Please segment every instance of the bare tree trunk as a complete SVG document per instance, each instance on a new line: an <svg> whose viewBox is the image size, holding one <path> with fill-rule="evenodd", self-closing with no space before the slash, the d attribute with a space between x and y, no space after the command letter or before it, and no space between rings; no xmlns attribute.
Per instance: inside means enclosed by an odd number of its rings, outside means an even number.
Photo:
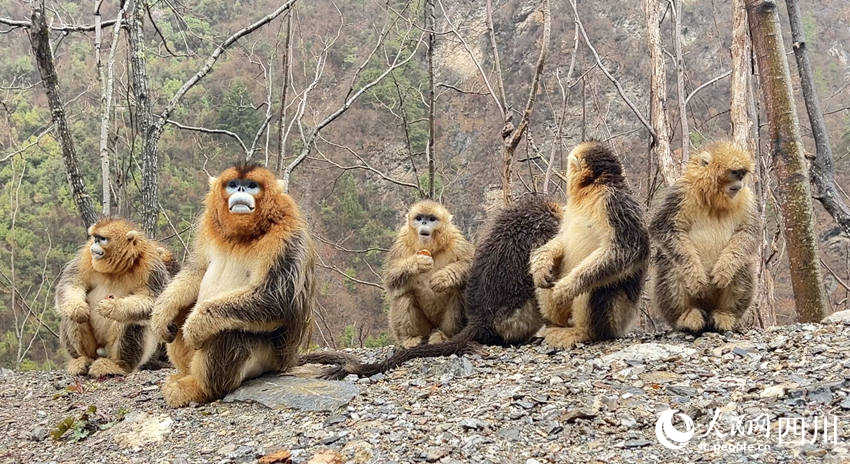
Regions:
<svg viewBox="0 0 850 464"><path fill-rule="evenodd" d="M59 91L59 83L55 68L53 55L49 40L48 29L43 9L33 9L31 17L30 38L32 48L46 93L56 134L61 147L63 160L73 199L86 228L95 223L98 217L79 170L74 143L67 121L63 101Z"/></svg>
<svg viewBox="0 0 850 464"><path fill-rule="evenodd" d="M108 145L109 124L113 94L115 52L117 48L126 5L119 11L113 32L113 36L105 72L101 59L101 30L100 26L101 20L99 9L95 11L96 36L95 45L97 58L98 78L102 86L101 101L100 157L101 161L103 200L102 211L104 216L111 216L111 186L110 163ZM97 9L102 4L102 0L95 0Z"/></svg>
<svg viewBox="0 0 850 464"><path fill-rule="evenodd" d="M742 148L753 149L751 133L752 127L751 115L748 110L748 82L751 74L750 57L750 41L748 32L746 8L743 0L733 0L733 23L731 51L732 70L730 88L731 97L730 108L730 116L733 141Z"/></svg>
<svg viewBox="0 0 850 464"><path fill-rule="evenodd" d="M141 135L142 179L141 191L142 207L142 226L147 236L151 237L155 236L159 211L157 186L157 146L161 132L152 130L151 122L152 116L148 91L148 79L146 71L145 45L143 31L144 0L129 0L129 34L131 70L136 109L137 132Z"/></svg>
<svg viewBox="0 0 850 464"><path fill-rule="evenodd" d="M644 0L644 7L647 24L647 42L650 58L650 122L655 133L651 143L651 152L657 160L659 169L666 184L671 185L675 182L680 173L679 168L673 160L670 145L670 138L667 120L666 101L667 101L666 74L660 36L660 14L658 0Z"/></svg>
<svg viewBox="0 0 850 464"><path fill-rule="evenodd" d="M540 52L526 105L518 126L514 129L509 113L506 112L505 125L502 130L503 148L503 168L502 172L503 200L506 205L511 203L511 187L512 165L515 150L527 129L534 104L547 53L551 30L550 0L545 0L541 12L543 19L543 31Z"/></svg>
<svg viewBox="0 0 850 464"><path fill-rule="evenodd" d="M769 174L762 155L753 123L753 118L756 113L752 87L752 62L746 8L743 0L733 0L732 10L733 24L731 49L730 116L733 142L750 151L756 160L755 184L754 188L757 196L760 236L756 274L756 288L755 321L760 327L764 328L775 324L775 316L773 290L773 278L766 262L768 254L768 243L766 227L766 216L769 187Z"/></svg>
<svg viewBox="0 0 850 464"><path fill-rule="evenodd" d="M682 0L669 0L673 12L672 17L674 21L674 47L677 81L677 95L679 106L679 112L681 128L682 154L682 163L686 163L689 158L690 134L687 116L687 105L684 80L684 66L681 39L681 24L682 20L683 4Z"/></svg>
<svg viewBox="0 0 850 464"><path fill-rule="evenodd" d="M289 80L291 73L291 37L292 11L288 11L286 20L283 65L283 79L281 93L279 116L279 128L278 137L279 151L274 172L280 172L282 161L284 157L286 148L286 115L287 93L290 81Z"/></svg>
<svg viewBox="0 0 850 464"><path fill-rule="evenodd" d="M837 193L834 178L834 168L832 151L819 100L813 81L813 72L809 57L797 0L786 0L787 8L792 32L793 48L801 81L801 86L816 147L816 155L810 167L810 176L811 182L815 189L815 196L847 235L850 237L850 210Z"/></svg>
<svg viewBox="0 0 850 464"><path fill-rule="evenodd" d="M435 198L435 120L435 108L436 102L435 97L434 64L433 60L434 56L435 36L435 18L433 8L433 0L426 0L425 9L425 24L428 31L427 55L429 80L428 95L428 143L426 151L428 166L429 185L428 190L428 198L433 199Z"/></svg>
<svg viewBox="0 0 850 464"><path fill-rule="evenodd" d="M790 262L790 269L798 316L801 321L807 322L820 321L828 312L818 257L818 244L814 226L812 201L803 153L798 121L794 105L788 64L785 57L780 26L775 2L771 0L746 0L748 18L754 49L756 53L766 110L772 158L777 172L777 183Z"/></svg>

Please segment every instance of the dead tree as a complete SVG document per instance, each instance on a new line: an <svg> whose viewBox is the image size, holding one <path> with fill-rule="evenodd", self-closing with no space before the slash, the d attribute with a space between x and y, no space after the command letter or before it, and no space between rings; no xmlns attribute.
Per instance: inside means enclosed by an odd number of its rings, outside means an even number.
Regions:
<svg viewBox="0 0 850 464"><path fill-rule="evenodd" d="M504 126L501 131L502 143L502 172L503 198L505 204L509 204L511 200L511 187L512 167L514 154L528 127L545 61L549 43L551 30L551 17L549 0L545 0L541 10L543 17L543 29L540 50L526 105L518 125L514 126L511 113L508 109L504 87L499 56L495 40L495 35L492 18L492 1L487 0L487 20L491 43L493 50L501 103L504 119Z"/></svg>
<svg viewBox="0 0 850 464"><path fill-rule="evenodd" d="M666 107L667 102L666 73L660 35L660 24L661 18L658 0L644 0L644 7L647 25L647 45L649 50L650 66L650 122L656 135L651 138L650 150L657 161L659 170L665 182L669 186L675 182L679 174L679 168L672 157Z"/></svg>
<svg viewBox="0 0 850 464"><path fill-rule="evenodd" d="M798 121L793 99L789 68L785 55L776 4L773 0L746 0L749 26L754 50L756 54L767 117L770 149L777 176L777 187L790 262L790 270L798 317L803 322L820 321L828 312L818 256L818 248L811 195Z"/></svg>
<svg viewBox="0 0 850 464"><path fill-rule="evenodd" d="M79 170L74 142L67 121L63 100L59 90L59 83L48 33L49 31L43 9L33 9L29 34L32 48L40 75L46 92L54 129L61 148L63 160L73 199L75 203L86 228L95 223L98 217Z"/></svg>
<svg viewBox="0 0 850 464"><path fill-rule="evenodd" d="M817 92L813 80L813 73L797 0L786 0L786 4L790 21L794 51L801 82L802 91L811 127L816 149L816 155L810 166L810 179L815 191L815 197L839 225L847 236L850 237L850 210L838 193L835 185L833 155Z"/></svg>

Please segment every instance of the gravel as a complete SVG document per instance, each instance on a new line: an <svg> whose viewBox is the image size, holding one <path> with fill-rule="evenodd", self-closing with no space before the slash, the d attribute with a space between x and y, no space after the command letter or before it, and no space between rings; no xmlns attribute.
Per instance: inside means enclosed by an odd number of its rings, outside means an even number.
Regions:
<svg viewBox="0 0 850 464"><path fill-rule="evenodd" d="M831 325L803 324L726 335L638 334L619 340L558 351L537 343L519 347L480 347L474 354L458 357L415 360L391 372L365 380L350 377L345 381L357 395L335 410L305 410L267 407L254 402L217 402L174 410L165 406L158 387L172 370L138 372L128 377L103 380L76 379L62 372L1 372L0 381L0 462L208 462L225 463L254 462L263 456L289 450L293 463L344 462L532 463L703 462L850 462L850 367L850 327L843 320ZM670 441L682 449L668 449L660 444L655 429L661 413L672 409L672 426L680 433L688 428L680 413L692 418L696 433L689 441ZM786 432L791 419L806 423L806 444ZM354 351L370 359L386 356L392 349ZM55 440L52 431L68 417L71 428ZM770 430L747 430L758 417L770 422ZM825 416L829 433L826 441L823 432ZM779 439L783 420L787 437ZM813 441L816 418L820 432Z"/></svg>

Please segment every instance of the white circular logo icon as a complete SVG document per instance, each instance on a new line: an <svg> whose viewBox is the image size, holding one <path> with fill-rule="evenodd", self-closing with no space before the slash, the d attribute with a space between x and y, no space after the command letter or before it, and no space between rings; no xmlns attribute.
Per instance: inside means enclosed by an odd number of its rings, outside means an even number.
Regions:
<svg viewBox="0 0 850 464"><path fill-rule="evenodd" d="M666 448L675 450L683 448L694 435L695 431L693 420L687 415L683 413L675 414L680 410L674 409L663 411L657 420L655 429L657 440ZM672 423L674 415L678 415L680 419L684 422L686 430L682 432L675 428Z"/></svg>

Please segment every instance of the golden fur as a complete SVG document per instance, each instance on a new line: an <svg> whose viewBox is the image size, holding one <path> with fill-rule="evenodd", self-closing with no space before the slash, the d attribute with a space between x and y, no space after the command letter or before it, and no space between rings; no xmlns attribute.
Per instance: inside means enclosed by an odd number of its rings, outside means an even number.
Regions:
<svg viewBox="0 0 850 464"><path fill-rule="evenodd" d="M56 306L61 317L60 332L62 344L71 356L67 370L74 375L88 374L95 377L127 374L140 366L150 359L157 347L156 339L149 331L147 323L154 300L167 283L169 277L156 243L145 238L131 222L121 219L112 218L99 221L88 229L89 239L76 256L64 269L56 293ZM93 259L93 248L104 251L101 258ZM107 356L98 358L98 348L102 348Z"/></svg>
<svg viewBox="0 0 850 464"><path fill-rule="evenodd" d="M446 208L437 202L425 200L413 205L406 216L405 224L400 227L396 239L385 264L384 279L389 300L389 324L391 335L396 342L407 348L426 342L439 344L459 331L464 321L462 293L474 252L473 247L451 221L452 217ZM437 218L437 225L426 242L421 239L415 221L416 216L431 215ZM429 254L420 254L420 250L428 250Z"/></svg>
<svg viewBox="0 0 850 464"><path fill-rule="evenodd" d="M653 217L651 229L655 245L655 267L654 298L656 306L674 328L696 332L711 328L723 331L732 329L749 305L753 290L751 263L756 245L757 223L757 211L753 194L749 186L743 182L746 173L752 172L754 164L751 154L730 142L718 142L705 147L691 158L683 175L670 190ZM740 188L734 196L729 194L732 185Z"/></svg>
<svg viewBox="0 0 850 464"><path fill-rule="evenodd" d="M217 399L236 388L246 379L258 376L265 372L285 370L293 365L298 347L308 340L314 300L314 270L315 252L306 225L294 201L285 193L271 171L255 166L239 166L225 170L211 182L189 266L179 273L156 303L152 320L155 331L168 343L168 355L180 372L170 378L162 388L166 403L174 407ZM257 208L250 214L234 214L228 208L228 196L225 187L233 179L250 179L262 187L255 197Z"/></svg>
<svg viewBox="0 0 850 464"><path fill-rule="evenodd" d="M610 151L597 142L586 142L579 145L570 153L567 177L568 199L558 235L533 252L530 261L530 271L535 284L542 315L549 324L545 337L546 343L558 347L569 347L579 343L621 336L628 330L636 314L636 305L641 291L648 258L648 237L640 208L625 183L619 161Z"/></svg>

